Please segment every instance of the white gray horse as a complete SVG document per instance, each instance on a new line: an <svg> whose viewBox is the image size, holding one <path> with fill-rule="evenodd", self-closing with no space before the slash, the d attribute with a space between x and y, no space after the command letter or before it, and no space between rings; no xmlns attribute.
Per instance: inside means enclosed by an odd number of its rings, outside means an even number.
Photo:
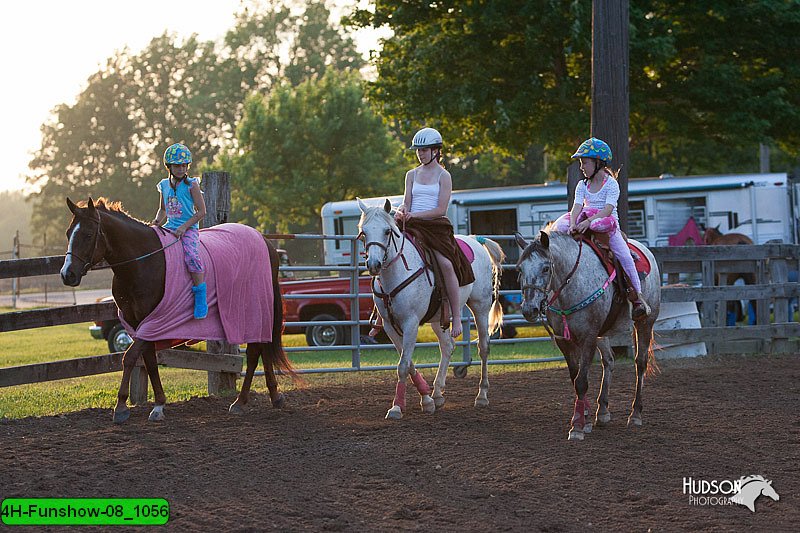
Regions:
<svg viewBox="0 0 800 533"><path fill-rule="evenodd" d="M398 380L393 405L386 415L386 419L400 419L405 409L406 380L410 376L421 397L422 412L431 413L445 404L444 392L447 369L455 344L448 330L442 330L439 311L429 321L438 340L441 354L432 397L427 383L421 373L415 369L412 358L421 321L426 315L433 290L433 274L426 266L416 247L402 235L391 214L391 204L387 199L384 206L368 207L359 198L358 203L362 213L359 223L360 234L365 238L366 267L375 278L372 290L378 289L384 295L374 294L374 301L383 319L384 328L400 356L397 371ZM478 337L478 349L481 360L481 377L478 394L475 400L475 407L488 407L488 371L489 335L501 325L503 313L498 300L499 276L504 255L500 246L492 240L458 236L475 252L472 267L475 279L474 283L459 288L460 309L465 303L474 314Z"/></svg>
<svg viewBox="0 0 800 533"><path fill-rule="evenodd" d="M591 432L590 401L586 395L588 388L588 371L598 347L602 357L603 375L596 414L596 424L600 426L610 423L611 416L608 406L608 392L614 366L614 357L608 337L629 332L631 324L629 304L619 292L597 254L587 245L581 245L573 237L546 228L531 243L516 233L517 243L523 251L517 264L523 296L522 313L530 322L544 315L552 329L554 339L567 362L576 397L569 435L569 440L582 440L585 434ZM637 374L636 389L628 426L642 426L642 389L644 376L651 361L651 370L655 368L653 349L653 327L660 310L660 275L656 261L651 252L640 243L631 240L650 262L651 270L642 283L642 293L652 309L648 318L633 323L636 348L635 362Z"/></svg>

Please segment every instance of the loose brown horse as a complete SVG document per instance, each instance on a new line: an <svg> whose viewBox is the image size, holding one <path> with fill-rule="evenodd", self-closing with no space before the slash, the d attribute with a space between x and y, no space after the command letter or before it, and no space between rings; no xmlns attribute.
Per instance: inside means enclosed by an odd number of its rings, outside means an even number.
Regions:
<svg viewBox="0 0 800 533"><path fill-rule="evenodd" d="M722 234L719 230L719 224L715 227L706 229L703 235L704 244L709 245L750 245L754 244L752 239L740 233L732 233ZM746 312L741 309L737 302L728 302L726 306L726 311L729 317L728 321L728 325L735 325L735 320L741 320ZM742 273L732 273L727 276L727 285L733 285L738 279L742 279L746 285L751 285L755 284L755 274L751 272L746 272ZM716 282L719 286L719 275Z"/></svg>
<svg viewBox="0 0 800 533"><path fill-rule="evenodd" d="M92 199L76 205L68 197L66 202L74 216L66 232L69 243L61 273L63 283L69 286L77 287L90 268L105 259L113 269L112 293L128 324L135 328L152 312L164 295L166 263L162 245L156 233L146 224L132 218L123 211L119 203L112 203L100 197L95 205ZM240 413L248 401L251 382L260 357L263 362L267 386L273 407L282 408L286 399L278 390L274 367L293 372L282 346L283 306L278 284L279 257L274 247L265 239L270 259L272 285L274 288L272 342L247 343L247 369L240 393L230 408L231 413ZM150 415L149 420L162 420L166 399L159 375L154 342L135 339L123 356L123 374L113 415L114 423L122 423L130 417L130 411L127 405L132 370L141 356L153 387L156 405Z"/></svg>
<svg viewBox="0 0 800 533"><path fill-rule="evenodd" d="M740 233L732 233L722 234L719 230L719 225L714 228L708 228L705 230L703 238L706 245L752 245L753 241L748 237Z"/></svg>

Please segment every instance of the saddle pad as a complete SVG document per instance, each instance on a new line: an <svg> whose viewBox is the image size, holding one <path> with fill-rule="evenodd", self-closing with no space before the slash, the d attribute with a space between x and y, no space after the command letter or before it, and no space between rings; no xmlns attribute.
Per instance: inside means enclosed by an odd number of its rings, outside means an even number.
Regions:
<svg viewBox="0 0 800 533"><path fill-rule="evenodd" d="M627 244L632 253L634 260L634 264L637 272L641 274L645 277L650 273L651 269L651 265L649 260L640 248L639 248L629 241L627 241Z"/></svg>
<svg viewBox="0 0 800 533"><path fill-rule="evenodd" d="M126 322L120 309L118 318L133 338L151 341L178 339L196 339L226 341L233 344L243 344L251 342L272 342L273 324L273 290L268 249L262 235L254 229L240 224L222 224L201 231L199 253L204 265L207 290L208 316L200 321L193 318L193 298L191 278L184 263L182 247L178 244L164 249L167 266L163 299L135 330ZM174 242L174 235L153 227L159 237L163 247Z"/></svg>
<svg viewBox="0 0 800 533"><path fill-rule="evenodd" d="M457 236L455 238L458 245L470 264L474 262L475 255L473 250L468 243L463 240Z"/></svg>
<svg viewBox="0 0 800 533"><path fill-rule="evenodd" d="M630 241L625 241L632 254L635 267L642 278L647 276L651 270L651 265L648 259L642 251ZM594 241L581 233L578 237L591 247L601 260L609 275L613 272L614 267L608 260L606 252L600 249Z"/></svg>

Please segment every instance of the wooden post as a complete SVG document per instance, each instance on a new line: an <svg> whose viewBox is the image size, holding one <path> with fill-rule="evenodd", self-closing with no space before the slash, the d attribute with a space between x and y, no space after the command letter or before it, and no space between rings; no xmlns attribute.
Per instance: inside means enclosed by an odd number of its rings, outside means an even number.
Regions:
<svg viewBox="0 0 800 533"><path fill-rule="evenodd" d="M201 181L201 189L203 190L206 207L206 215L201 222L201 227L206 228L227 222L230 211L230 178L228 172L204 172ZM239 374L228 372L214 372L208 371L208 389L209 395L220 395L236 391L236 380ZM215 354L238 354L239 346L220 341L207 341L207 352Z"/></svg>
<svg viewBox="0 0 800 533"><path fill-rule="evenodd" d="M771 258L769 261L771 284L780 286L788 283L788 265L786 259L782 258ZM774 316L774 323L779 324L790 322L789 311L789 298L775 298L773 310ZM776 353L784 353L789 351L789 340L786 338L779 338L775 337L772 342L772 351Z"/></svg>
<svg viewBox="0 0 800 533"><path fill-rule="evenodd" d="M591 134L609 144L613 152L612 168L622 168L619 175L620 197L617 206L621 230L628 232L628 177L629 97L629 0L593 0L592 39L592 81Z"/></svg>
<svg viewBox="0 0 800 533"><path fill-rule="evenodd" d="M578 183L584 177L580 169L580 165L578 161L574 161L567 167L567 190L568 196L567 207L567 211L571 211L574 203L575 191Z"/></svg>
<svg viewBox="0 0 800 533"><path fill-rule="evenodd" d="M137 366L132 371L130 382L129 396L129 400L132 405L143 405L147 403L148 395L148 380L149 378L145 366Z"/></svg>

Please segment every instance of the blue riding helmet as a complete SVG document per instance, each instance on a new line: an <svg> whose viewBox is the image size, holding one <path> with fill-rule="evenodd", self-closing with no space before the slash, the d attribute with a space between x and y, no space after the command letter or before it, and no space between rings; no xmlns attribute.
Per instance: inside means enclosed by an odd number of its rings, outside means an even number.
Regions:
<svg viewBox="0 0 800 533"><path fill-rule="evenodd" d="M612 160L612 152L607 143L599 139L592 137L592 138L585 140L571 157L572 159L583 158L581 157L598 159L607 163Z"/></svg>
<svg viewBox="0 0 800 533"><path fill-rule="evenodd" d="M192 155L189 149L184 145L180 143L175 143L167 148L163 157L164 165L167 167L172 164L190 164L192 161Z"/></svg>

